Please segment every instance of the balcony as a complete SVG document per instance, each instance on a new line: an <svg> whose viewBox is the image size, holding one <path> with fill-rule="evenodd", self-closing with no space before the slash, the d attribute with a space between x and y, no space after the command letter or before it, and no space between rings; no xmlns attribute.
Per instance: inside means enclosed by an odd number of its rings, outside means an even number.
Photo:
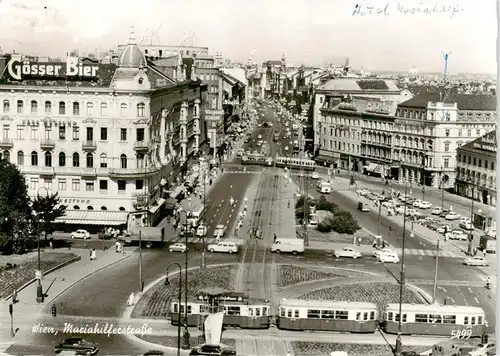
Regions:
<svg viewBox="0 0 500 356"><path fill-rule="evenodd" d="M186 118L181 115L181 117L179 119L179 124L182 125L187 125L187 118Z"/></svg>
<svg viewBox="0 0 500 356"><path fill-rule="evenodd" d="M186 137L180 137L179 141L181 144L186 143L188 142L188 138Z"/></svg>
<svg viewBox="0 0 500 356"><path fill-rule="evenodd" d="M201 131L200 133L200 129L199 126L193 126L193 129L192 130L194 135L200 135Z"/></svg>
<svg viewBox="0 0 500 356"><path fill-rule="evenodd" d="M82 150L87 152L90 151L95 151L97 147L97 145L95 141L89 140L85 140L87 141L83 141L82 146Z"/></svg>
<svg viewBox="0 0 500 356"><path fill-rule="evenodd" d="M54 167L38 167L38 172L40 176L42 176L51 177L55 175L55 172Z"/></svg>
<svg viewBox="0 0 500 356"><path fill-rule="evenodd" d="M119 179L124 178L141 178L152 175L159 172L160 168L154 167L148 167L146 168L111 168L109 171L109 175L111 178L115 178Z"/></svg>
<svg viewBox="0 0 500 356"><path fill-rule="evenodd" d="M9 138L1 138L0 141L0 148L3 149L12 149L13 147L13 139Z"/></svg>
<svg viewBox="0 0 500 356"><path fill-rule="evenodd" d="M89 178L96 178L97 176L97 172L95 168L80 168L80 174L82 177Z"/></svg>
<svg viewBox="0 0 500 356"><path fill-rule="evenodd" d="M51 150L55 148L55 141L50 139L42 139L40 144L40 148L43 150Z"/></svg>
<svg viewBox="0 0 500 356"><path fill-rule="evenodd" d="M144 141L136 141L134 144L134 150L137 151L148 151L149 147L148 142Z"/></svg>

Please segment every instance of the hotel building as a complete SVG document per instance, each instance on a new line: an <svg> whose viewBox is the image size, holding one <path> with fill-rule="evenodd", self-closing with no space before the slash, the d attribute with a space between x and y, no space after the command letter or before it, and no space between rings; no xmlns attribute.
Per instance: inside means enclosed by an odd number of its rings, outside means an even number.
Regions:
<svg viewBox="0 0 500 356"><path fill-rule="evenodd" d="M1 157L15 164L25 174L30 196L58 192L62 204L67 206L66 216L59 218L58 223L74 226L113 225L128 226L149 224L164 202L161 190L173 178L172 173L192 156L197 154L200 146L206 138L207 128L203 120L205 107L205 86L189 78L185 66L177 65L170 69L176 73L175 79L148 60L134 42L133 34L130 43L123 49L117 64L103 64L87 59L70 58L60 63L43 63L14 56L0 57L0 93L2 134L0 140Z"/></svg>

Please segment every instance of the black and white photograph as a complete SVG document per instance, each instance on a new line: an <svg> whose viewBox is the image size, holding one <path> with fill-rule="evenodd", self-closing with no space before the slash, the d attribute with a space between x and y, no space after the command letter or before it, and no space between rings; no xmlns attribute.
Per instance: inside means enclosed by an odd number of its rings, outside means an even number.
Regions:
<svg viewBox="0 0 500 356"><path fill-rule="evenodd" d="M498 1L488 0L163 0L0 0L0 356L84 355L137 356L496 356L497 295L496 212L497 192L497 75Z"/></svg>

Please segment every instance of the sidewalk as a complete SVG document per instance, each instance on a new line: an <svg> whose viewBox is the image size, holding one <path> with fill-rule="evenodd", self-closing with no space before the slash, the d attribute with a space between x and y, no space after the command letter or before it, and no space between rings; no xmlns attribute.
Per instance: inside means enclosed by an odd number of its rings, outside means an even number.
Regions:
<svg viewBox="0 0 500 356"><path fill-rule="evenodd" d="M36 281L24 289L18 292L17 298L19 302L14 305L13 321L14 329L20 328L13 339L11 336L11 321L9 311L10 298L0 302L0 315L1 325L0 332L2 344L9 341L21 340L25 334L30 331L33 324L36 323L44 307L51 304L57 297L83 279L107 267L117 263L131 256L135 248L130 248L126 247L123 254L117 254L114 249L97 252L97 260L93 261L89 261L89 251L86 249L72 249L71 252L81 257L80 260L47 275L43 277L42 283L44 291L48 294L43 303L36 303L37 287ZM4 352L9 346L5 345L6 346Z"/></svg>
<svg viewBox="0 0 500 356"><path fill-rule="evenodd" d="M292 239L297 237L297 234L295 222L295 206L294 197L296 193L296 188L293 182L291 182L286 178L280 174L279 181L279 185L278 196L274 210L278 213L275 215L276 219L273 223L276 228L278 238L283 238Z"/></svg>

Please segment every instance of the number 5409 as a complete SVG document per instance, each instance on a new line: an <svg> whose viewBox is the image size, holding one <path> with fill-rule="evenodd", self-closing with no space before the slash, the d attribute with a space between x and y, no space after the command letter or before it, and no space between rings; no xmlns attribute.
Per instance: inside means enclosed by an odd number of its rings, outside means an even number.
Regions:
<svg viewBox="0 0 500 356"><path fill-rule="evenodd" d="M471 337L472 333L472 329L463 329L461 330L452 330L451 333L451 338L454 339L468 339Z"/></svg>

